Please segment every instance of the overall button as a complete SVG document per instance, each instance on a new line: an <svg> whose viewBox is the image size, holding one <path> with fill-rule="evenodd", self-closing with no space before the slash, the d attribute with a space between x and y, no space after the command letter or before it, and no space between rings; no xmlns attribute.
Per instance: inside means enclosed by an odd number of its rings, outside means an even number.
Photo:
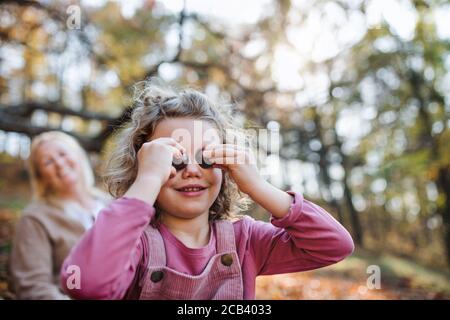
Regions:
<svg viewBox="0 0 450 320"><path fill-rule="evenodd" d="M152 273L150 278L152 282L156 283L162 280L164 276L164 275L163 271L156 271L152 272Z"/></svg>
<svg viewBox="0 0 450 320"><path fill-rule="evenodd" d="M225 266L231 266L233 262L233 258L231 254L225 254L221 256L221 263Z"/></svg>

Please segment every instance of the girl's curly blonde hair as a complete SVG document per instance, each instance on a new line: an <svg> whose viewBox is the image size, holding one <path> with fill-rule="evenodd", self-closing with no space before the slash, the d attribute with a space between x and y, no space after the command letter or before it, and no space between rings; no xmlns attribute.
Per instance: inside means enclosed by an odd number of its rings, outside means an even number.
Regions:
<svg viewBox="0 0 450 320"><path fill-rule="evenodd" d="M229 105L213 103L204 93L191 89L177 90L158 79L153 78L137 83L135 87L131 119L125 126L118 136L116 146L108 158L106 170L104 177L109 192L116 198L123 196L135 180L137 175L137 152L148 137L152 135L156 127L163 119L170 118L187 117L210 122L217 128L219 135L224 142L229 133L228 129L236 129L232 124ZM240 192L237 186L227 173L223 171L223 177L220 191L210 210L210 220L233 218L241 211L246 209L250 200Z"/></svg>

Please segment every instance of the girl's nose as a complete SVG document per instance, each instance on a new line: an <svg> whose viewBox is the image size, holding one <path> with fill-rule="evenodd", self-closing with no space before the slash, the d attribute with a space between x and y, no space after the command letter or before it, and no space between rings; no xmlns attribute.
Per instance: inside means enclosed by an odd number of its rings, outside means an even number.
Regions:
<svg viewBox="0 0 450 320"><path fill-rule="evenodd" d="M183 171L182 174L183 178L194 177L199 177L202 175L201 170L198 164L196 163L189 163Z"/></svg>

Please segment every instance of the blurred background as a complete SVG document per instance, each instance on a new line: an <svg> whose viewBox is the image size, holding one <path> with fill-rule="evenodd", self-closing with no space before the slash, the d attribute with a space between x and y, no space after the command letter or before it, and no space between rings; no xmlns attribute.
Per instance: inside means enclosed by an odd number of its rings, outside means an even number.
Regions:
<svg viewBox="0 0 450 320"><path fill-rule="evenodd" d="M280 135L279 152L268 155L267 164L279 170L267 170L267 178L281 188L298 191L325 208L351 232L358 249L351 257L336 265L312 272L258 278L257 299L450 299L450 5L449 1L375 0L328 1L324 0L213 0L33 1L0 0L0 297L11 298L7 285L7 264L15 223L31 196L25 164L32 136L51 129L59 129L74 135L90 153L92 162L99 169L115 128L127 121L133 84L152 75L181 86L195 86L216 99L228 99L235 103L237 121L248 127L276 130ZM382 287L373 289L370 285L371 266L379 267ZM267 215L255 206L248 214L267 220Z"/></svg>

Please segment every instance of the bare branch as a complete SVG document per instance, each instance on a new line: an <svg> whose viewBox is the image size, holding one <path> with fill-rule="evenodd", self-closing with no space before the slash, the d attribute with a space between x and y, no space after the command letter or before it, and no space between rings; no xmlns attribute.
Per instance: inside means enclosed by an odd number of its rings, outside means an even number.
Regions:
<svg viewBox="0 0 450 320"><path fill-rule="evenodd" d="M71 135L78 139L84 148L88 151L95 152L99 152L103 145L103 140L96 138L88 137L79 135L73 132L64 131L60 128L35 126L30 121L17 116L13 116L0 111L0 130L11 132L21 133L31 138L41 133L46 132L52 130L59 130Z"/></svg>
<svg viewBox="0 0 450 320"><path fill-rule="evenodd" d="M29 102L24 104L16 105L0 105L0 110L5 113L12 115L29 117L34 111L39 110L56 113L64 115L76 116L88 120L109 121L113 121L115 118L99 113L95 113L87 111L79 111L67 108L60 105L54 104L46 104L35 102Z"/></svg>

